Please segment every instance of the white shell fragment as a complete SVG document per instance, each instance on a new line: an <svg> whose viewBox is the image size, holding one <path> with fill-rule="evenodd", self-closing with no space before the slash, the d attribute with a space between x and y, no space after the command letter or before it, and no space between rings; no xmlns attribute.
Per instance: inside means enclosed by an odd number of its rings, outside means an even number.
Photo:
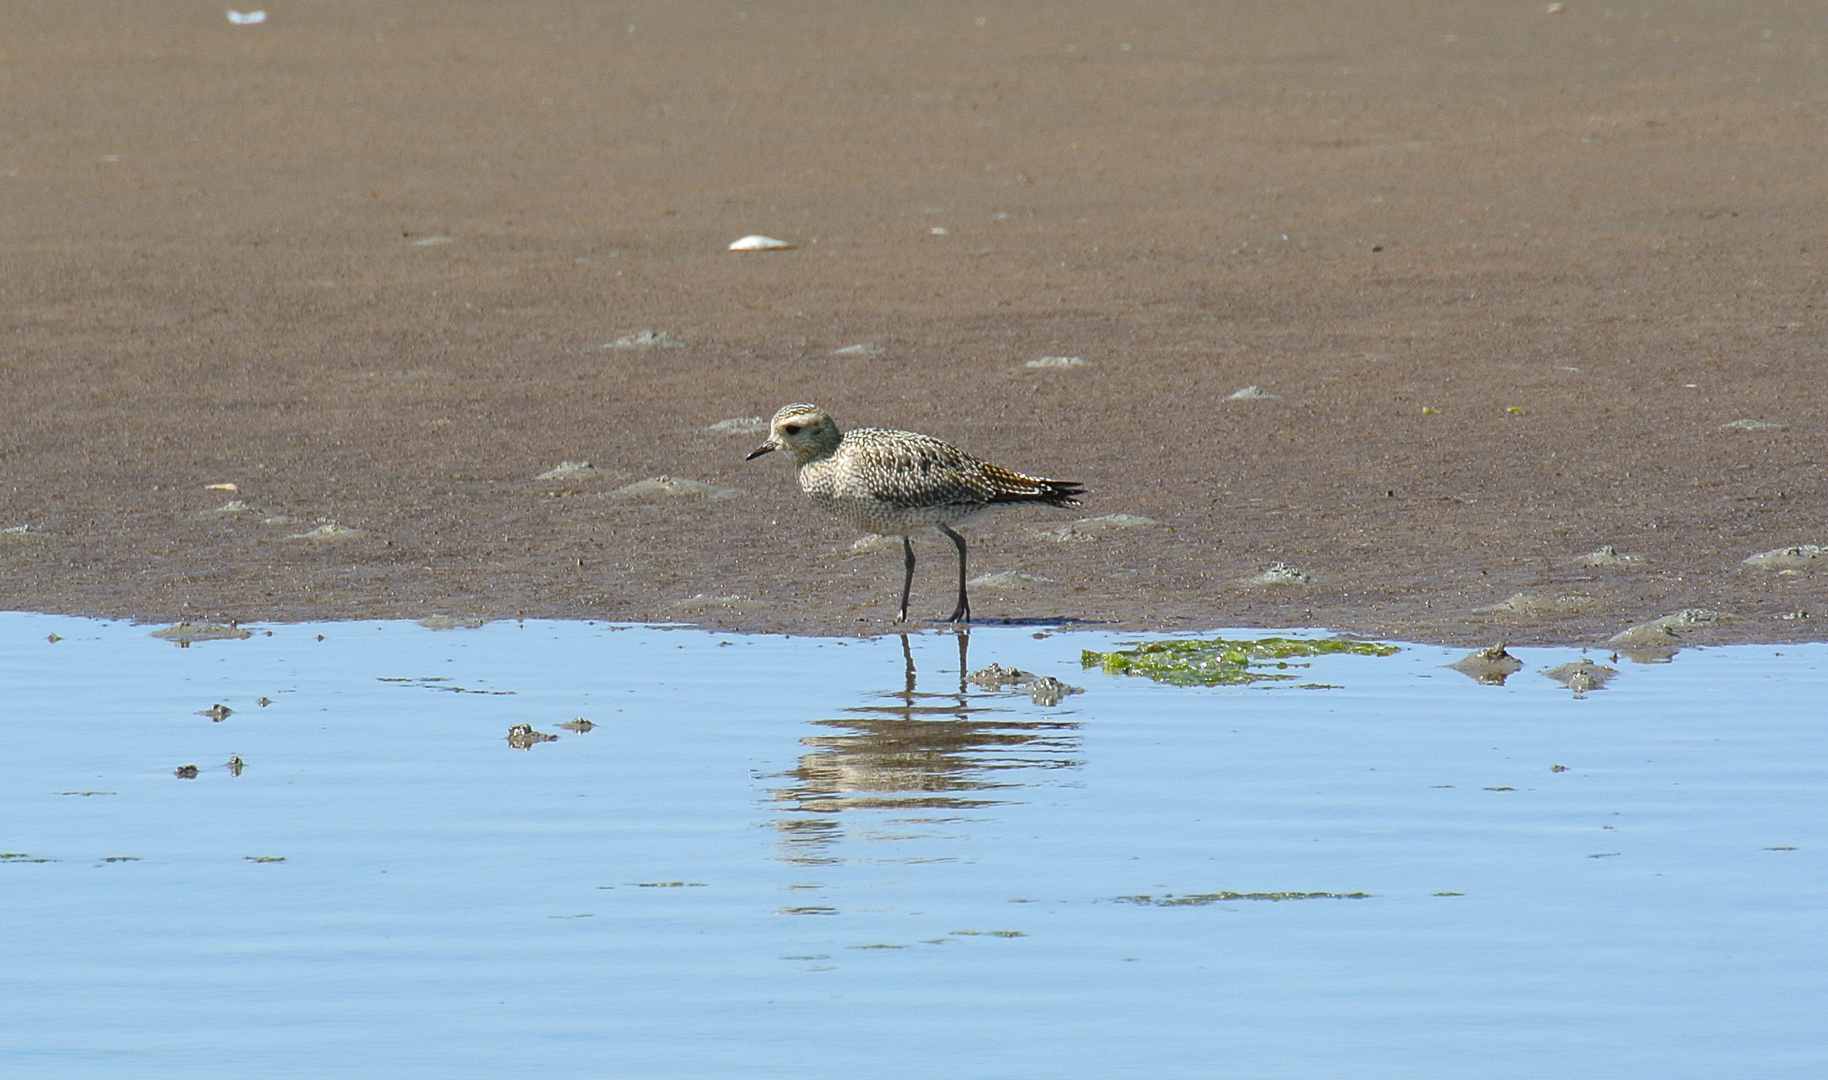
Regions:
<svg viewBox="0 0 1828 1080"><path fill-rule="evenodd" d="M1069 356L1045 356L1038 359L1027 361L1025 366L1034 369L1067 369L1088 366L1088 362L1079 357Z"/></svg>
<svg viewBox="0 0 1828 1080"><path fill-rule="evenodd" d="M204 490L229 492L234 493L238 491L238 486L234 483L215 483L205 485Z"/></svg>
<svg viewBox="0 0 1828 1080"><path fill-rule="evenodd" d="M795 248L794 244L778 239L759 234L753 234L738 239L729 245L728 250L741 252L787 250Z"/></svg>
<svg viewBox="0 0 1828 1080"><path fill-rule="evenodd" d="M872 357L881 356L886 353L886 349L879 345L865 342L834 349L834 355L846 357Z"/></svg>
<svg viewBox="0 0 1828 1080"><path fill-rule="evenodd" d="M648 329L631 334L623 335L599 347L606 349L660 348L672 348L683 347L685 343L663 331Z"/></svg>
<svg viewBox="0 0 1828 1080"><path fill-rule="evenodd" d="M230 9L226 12L229 23L236 25L254 25L264 22L268 14L263 10L242 12Z"/></svg>
<svg viewBox="0 0 1828 1080"><path fill-rule="evenodd" d="M1766 431L1783 430L1788 426L1782 423L1752 419L1739 419L1719 425L1718 430L1728 431L1732 430L1745 431Z"/></svg>
<svg viewBox="0 0 1828 1080"><path fill-rule="evenodd" d="M1255 385L1250 385L1227 396L1227 400L1270 400L1279 398L1279 396L1265 391Z"/></svg>

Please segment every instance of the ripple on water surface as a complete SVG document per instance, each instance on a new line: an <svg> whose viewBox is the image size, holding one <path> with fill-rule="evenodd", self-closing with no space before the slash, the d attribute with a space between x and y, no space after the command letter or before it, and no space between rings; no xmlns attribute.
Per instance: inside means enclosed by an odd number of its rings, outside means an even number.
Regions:
<svg viewBox="0 0 1828 1080"><path fill-rule="evenodd" d="M1828 784L1828 647L1696 649L1573 687L1543 674L1579 661L1578 651L1514 649L1515 672L1456 672L1460 651L1224 642L1160 649L1123 636L997 628L862 640L796 639L573 623L499 623L441 632L407 623L246 626L229 635L152 635L148 626L1 614L0 884L10 927L0 997L12 1034L0 1049L6 1076L909 1076L1807 1076L1828 1067L1828 873L1821 793ZM1232 678L1228 656L1276 678ZM1042 677L1084 693L1030 694Z"/></svg>

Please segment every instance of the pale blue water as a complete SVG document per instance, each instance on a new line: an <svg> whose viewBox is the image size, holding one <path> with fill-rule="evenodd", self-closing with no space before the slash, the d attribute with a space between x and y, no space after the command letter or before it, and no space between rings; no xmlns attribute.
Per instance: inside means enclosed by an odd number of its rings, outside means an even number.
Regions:
<svg viewBox="0 0 1828 1080"><path fill-rule="evenodd" d="M971 633L969 666L999 661L1086 687L1055 708L959 686L957 638L930 632L910 639L917 689L909 695L901 638L841 642L550 622L437 632L400 622L261 627L252 639L175 647L138 626L8 613L0 625L0 927L0 1074L9 1077L1619 1077L1828 1076L1828 646L1685 650L1671 664L1635 666L1581 700L1538 673L1577 650L1516 650L1530 666L1502 687L1481 686L1443 666L1460 652L1409 646L1392 658L1327 657L1302 675L1338 688L1179 688L1079 669L1079 652L1123 637L990 628ZM1122 899L1228 891L1368 893L1367 899L1235 900L1178 907ZM503 738L519 722L562 737L521 751ZM580 715L598 725L581 735L556 726ZM219 701L235 711L220 723L198 713Z"/></svg>

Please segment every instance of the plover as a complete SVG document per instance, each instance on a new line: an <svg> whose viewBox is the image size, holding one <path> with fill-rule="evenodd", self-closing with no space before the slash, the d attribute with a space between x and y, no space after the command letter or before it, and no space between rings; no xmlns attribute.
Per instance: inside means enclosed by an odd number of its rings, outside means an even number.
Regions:
<svg viewBox="0 0 1828 1080"><path fill-rule="evenodd" d="M908 431L864 427L843 433L829 415L817 405L798 403L785 406L771 418L769 439L745 457L746 461L781 449L796 465L800 485L816 504L863 531L902 537L905 570L898 621L905 621L915 561L909 533L934 527L952 541L959 553L958 602L948 621L969 621L970 611L966 585L966 540L950 526L970 523L998 508L1031 502L1063 507L1079 505L1080 483L1030 477L983 461L939 439Z"/></svg>

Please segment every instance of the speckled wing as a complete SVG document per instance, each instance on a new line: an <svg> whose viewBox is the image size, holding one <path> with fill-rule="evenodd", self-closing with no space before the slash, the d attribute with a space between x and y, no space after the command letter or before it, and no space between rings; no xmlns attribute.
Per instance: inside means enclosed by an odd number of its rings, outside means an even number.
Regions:
<svg viewBox="0 0 1828 1080"><path fill-rule="evenodd" d="M941 440L913 432L865 428L845 433L845 448L873 466L860 471L871 496L887 504L903 508L927 508L939 505L982 506L997 503L1036 501L1057 505L1076 505L1072 498L1079 493L1079 485L1030 477L982 461Z"/></svg>

